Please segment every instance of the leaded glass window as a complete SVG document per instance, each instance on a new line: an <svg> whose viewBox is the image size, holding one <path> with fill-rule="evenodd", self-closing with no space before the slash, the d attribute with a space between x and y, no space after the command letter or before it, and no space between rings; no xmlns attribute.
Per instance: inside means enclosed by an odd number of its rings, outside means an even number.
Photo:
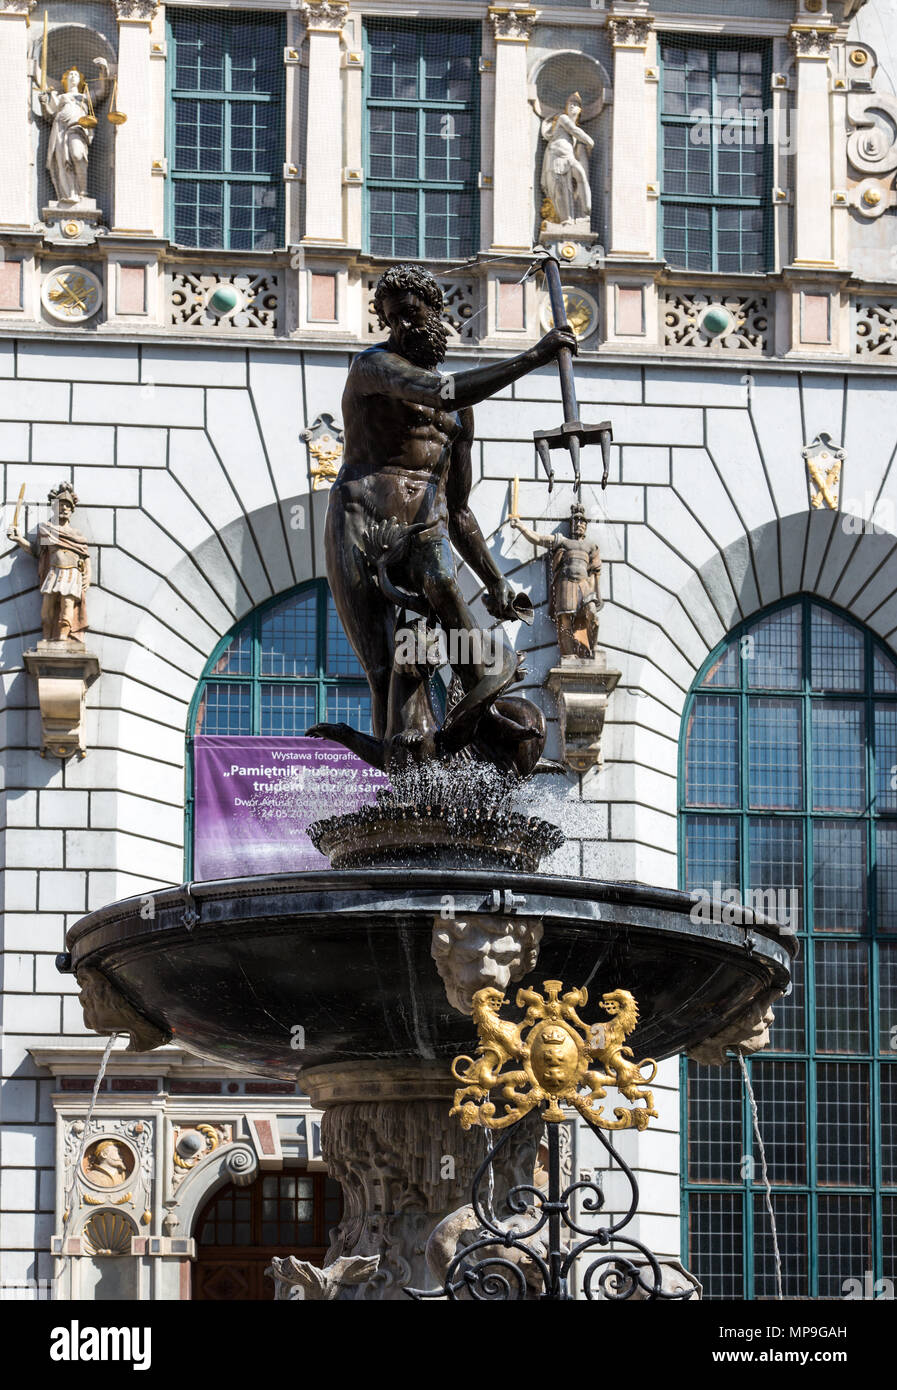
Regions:
<svg viewBox="0 0 897 1390"><path fill-rule="evenodd" d="M734 273L765 272L769 267L770 132L766 129L770 82L767 49L762 43L717 46L713 41L663 36L661 40L661 253L671 265L688 269Z"/></svg>
<svg viewBox="0 0 897 1390"><path fill-rule="evenodd" d="M327 585L317 581L257 609L222 641L209 663L198 692L190 731L192 735L253 735L299 737L316 721L340 721L370 733L370 693L364 674L344 632Z"/></svg>
<svg viewBox="0 0 897 1390"><path fill-rule="evenodd" d="M782 1256L785 1297L842 1298L846 1280L897 1279L894 1215L897 1204L897 665L887 648L844 614L807 597L775 607L736 630L705 664L686 705L682 743L681 858L683 887L713 893L735 888L749 904L792 924L800 941L791 994L776 1004L771 1047L747 1061L760 1115ZM773 1247L749 1108L736 1062L720 1070L683 1061L684 1258L711 1298L775 1298Z"/></svg>
<svg viewBox="0 0 897 1390"><path fill-rule="evenodd" d="M274 250L283 244L282 170L284 157L283 62L285 31L283 15L214 10L210 13L173 8L169 13L169 224L171 241L187 247L250 251Z"/></svg>
<svg viewBox="0 0 897 1390"><path fill-rule="evenodd" d="M477 26L454 23L399 24L372 19L365 24L365 143L367 246L372 255L401 259L452 260L474 253L477 239L477 176L479 157L478 65L479 41Z"/></svg>

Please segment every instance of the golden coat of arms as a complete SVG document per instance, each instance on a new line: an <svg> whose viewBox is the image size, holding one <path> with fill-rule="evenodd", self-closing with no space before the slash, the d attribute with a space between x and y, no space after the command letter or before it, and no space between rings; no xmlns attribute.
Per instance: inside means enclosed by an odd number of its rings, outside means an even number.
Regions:
<svg viewBox="0 0 897 1390"><path fill-rule="evenodd" d="M651 1058L636 1063L625 1039L638 1023L638 1007L632 994L622 988L603 994L600 1003L609 1020L588 1026L576 1011L589 1000L585 987L562 993L561 981L543 981L544 996L531 988L517 991L517 1006L527 1011L519 1024L499 1017L506 996L493 986L481 989L473 997L473 1017L480 1038L475 1058L460 1055L452 1063L452 1073L462 1085L456 1090L451 1114L459 1116L464 1130L478 1124L497 1130L516 1123L537 1106L545 1106L541 1119L552 1123L564 1120L561 1104L573 1105L590 1124L606 1130L645 1129L651 1117L657 1117L652 1092L643 1087L656 1076L656 1064ZM609 1084L634 1104L613 1109L614 1121L604 1117L604 1107L593 1103L606 1097ZM500 1091L505 1113L498 1116L491 1092Z"/></svg>

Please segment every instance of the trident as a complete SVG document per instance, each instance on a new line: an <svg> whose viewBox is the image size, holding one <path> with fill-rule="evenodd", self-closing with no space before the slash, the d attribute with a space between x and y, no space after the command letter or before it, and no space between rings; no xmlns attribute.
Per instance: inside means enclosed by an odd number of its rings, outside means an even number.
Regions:
<svg viewBox="0 0 897 1390"><path fill-rule="evenodd" d="M587 425L580 422L575 387L572 352L564 346L557 354L557 358L565 422L559 427L534 432L535 449L548 477L549 492L554 488L554 473L551 460L551 450L566 449L571 457L577 494L581 494L580 456L582 447L595 443L600 443L603 462L602 489L606 488L608 480L612 426L610 421ZM537 246L535 260L528 275L541 270L546 280L554 325L559 328L569 328L562 291L559 263L553 251Z"/></svg>

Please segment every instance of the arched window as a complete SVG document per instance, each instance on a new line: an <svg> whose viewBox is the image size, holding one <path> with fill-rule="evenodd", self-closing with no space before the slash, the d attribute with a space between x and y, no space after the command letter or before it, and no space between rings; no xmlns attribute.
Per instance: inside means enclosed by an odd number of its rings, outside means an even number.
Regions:
<svg viewBox="0 0 897 1390"><path fill-rule="evenodd" d="M341 1196L338 1183L324 1174L299 1171L260 1175L250 1186L229 1185L215 1193L201 1213L196 1226L197 1259L193 1266L193 1299L203 1301L269 1301L274 1295L273 1281L263 1271L274 1256L292 1255L322 1266L328 1246L331 1228L340 1220Z"/></svg>
<svg viewBox="0 0 897 1390"><path fill-rule="evenodd" d="M882 643L846 615L813 599L783 602L735 630L706 662L687 701L680 758L680 862L683 887L714 892L735 889L742 900L790 919L801 943L790 995L776 1005L771 1049L748 1061L771 1180L786 1297L868 1297L876 1279L897 1277L897 695L897 665ZM684 1259L711 1298L774 1298L775 1270L760 1158L752 1137L750 1110L737 1063L715 1070L682 1059Z"/></svg>
<svg viewBox="0 0 897 1390"><path fill-rule="evenodd" d="M370 693L364 674L343 630L327 583L317 579L260 606L233 628L217 645L197 687L188 719L186 873L191 877L193 836L193 740L196 735L263 736L270 738L299 738L317 721L342 722L367 733L370 729Z"/></svg>
<svg viewBox="0 0 897 1390"><path fill-rule="evenodd" d="M301 736L315 721L342 722L365 731L370 730L370 695L362 669L344 633L326 583L315 580L256 609L221 640L206 668L191 713L190 734Z"/></svg>

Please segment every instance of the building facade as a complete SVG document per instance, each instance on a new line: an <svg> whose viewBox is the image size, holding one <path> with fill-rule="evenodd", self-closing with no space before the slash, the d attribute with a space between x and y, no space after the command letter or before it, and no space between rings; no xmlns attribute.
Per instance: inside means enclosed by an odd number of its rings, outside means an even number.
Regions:
<svg viewBox="0 0 897 1390"><path fill-rule="evenodd" d="M533 598L525 692L546 709L550 755L568 773L538 780L531 795L568 836L548 871L695 889L794 893L801 962L768 1056L752 1061L788 1295L842 1297L846 1280L895 1278L895 924L891 903L896 603L893 369L897 363L897 158L893 0L752 0L751 6L542 0L538 8L436 0L162 5L152 0L45 0L0 0L0 69L6 176L0 189L0 441L7 523L33 535L51 488L72 483L93 566L86 645L97 662L81 727L86 756L53 754L45 700L25 658L42 633L34 561L10 542L2 564L4 843L2 1283L6 1295L112 1298L265 1298L260 1265L271 1253L322 1252L338 1211L320 1160L319 1117L294 1085L222 1073L174 1045L136 1056L116 1046L86 1129L103 1042L85 1031L73 981L54 969L68 927L89 908L191 879L195 822L190 773L196 734L293 736L328 714L364 726L366 691L329 607L322 539L328 489L341 456L341 392L352 354L381 338L371 292L388 263L416 260L436 273L445 293L450 371L524 349L552 323L544 289L528 272L537 240L556 250L579 346L575 377L583 421L613 423L609 486L602 492L600 453L584 452L582 502L602 560L599 647L617 680L581 771L559 715L558 650L543 559L507 521L514 512L540 532L562 528L575 498L569 475L548 492L531 437L562 420L556 367L540 369L477 408L472 505L501 570ZM658 1126L620 1146L642 1183L638 1238L694 1270L712 1297L768 1297L776 1290L761 1166L737 1064L714 1070L670 1059L658 1071ZM567 1163L578 1174L601 1166L588 1136L570 1127Z"/></svg>

